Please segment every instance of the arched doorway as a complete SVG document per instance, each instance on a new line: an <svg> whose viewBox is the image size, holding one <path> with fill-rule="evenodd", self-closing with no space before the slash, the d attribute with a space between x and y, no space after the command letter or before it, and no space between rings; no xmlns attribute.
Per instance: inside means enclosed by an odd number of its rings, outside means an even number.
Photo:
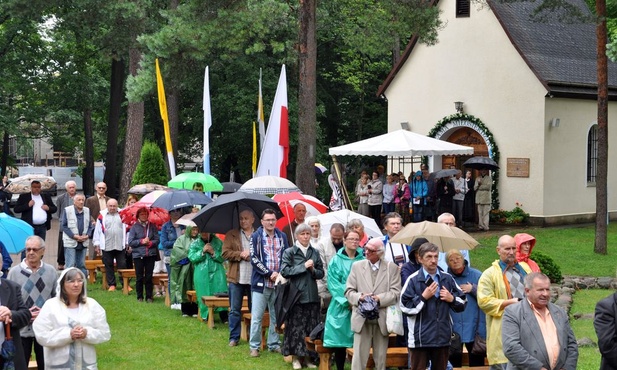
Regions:
<svg viewBox="0 0 617 370"><path fill-rule="evenodd" d="M488 156L489 154L488 147L480 134L472 128L466 127L462 127L458 128L454 128L451 132L446 141L457 144L472 147L474 148L474 156ZM463 163L473 156L470 155L466 156L442 156L442 168L455 168L463 170Z"/></svg>

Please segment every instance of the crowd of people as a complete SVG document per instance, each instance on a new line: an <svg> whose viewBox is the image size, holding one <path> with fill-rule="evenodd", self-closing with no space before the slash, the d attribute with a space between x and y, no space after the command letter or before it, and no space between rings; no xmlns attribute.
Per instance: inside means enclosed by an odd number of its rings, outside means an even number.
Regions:
<svg viewBox="0 0 617 370"><path fill-rule="evenodd" d="M365 369L370 352L376 369L385 369L389 345L408 348L408 368L415 370L443 370L462 365L463 346L468 352L469 367L484 366L486 361L492 369L576 369L578 346L564 310L551 303L550 281L530 257L537 240L529 234L501 235L496 250L498 257L484 272L472 267L468 251L451 249L444 253L440 247L419 236L409 245L394 242L412 208L413 221L434 217L437 222L456 228L467 198L452 196L450 203L430 196L425 167L414 175L410 187L406 179L392 173L382 183L379 171L363 175L358 183L358 197L366 197L366 212L383 226L383 237L369 237L360 218L349 220L348 224L335 223L323 231L318 217L306 217L306 207L299 202L294 208L294 220L283 230L276 228L277 212L268 208L258 215L250 208L240 209L237 228L220 235L177 223L185 210L170 210L170 220L159 227L148 220L149 208L137 209L135 223L128 226L119 215L118 201L105 195L105 183L97 183L97 194L87 199L75 191L75 184L68 181L58 207L41 195L33 181L32 191L15 211L34 227L35 235L27 238L22 262L10 269L7 278L0 283L0 322L16 331L13 335L17 348L16 369L24 369L34 350L38 368L97 368L94 345L111 339L104 308L87 296L85 259L91 249L93 257L101 252L110 292L116 290L114 267L125 268L130 260L136 273L135 291L138 302L153 302L154 290L152 275L158 262L170 276L169 292L172 307L188 317L197 313L187 296L188 290L196 290L197 296L228 295L230 306L216 311L221 321L229 325L229 347L239 346L243 302L246 296L251 314L248 356L259 357L262 346L261 327L267 309L270 318L266 347L271 352L291 357L292 369L316 368L317 354L308 348L305 339L323 322L323 346L332 350L335 369L344 370L348 349L353 347L352 370ZM617 294L598 304L596 325L605 368L612 366L617 340ZM42 261L50 216L59 208L63 237L56 268ZM393 345L386 312L393 306L401 309L404 328ZM468 182L458 172L451 180L433 183L454 194L469 194ZM288 284L283 310L276 306L280 284ZM473 185L478 195L489 180L484 174ZM199 311L205 320L209 310L202 305ZM487 231L488 222L479 225ZM257 217L262 225L255 229Z"/></svg>
<svg viewBox="0 0 617 370"><path fill-rule="evenodd" d="M368 171L362 171L355 187L355 198L358 208L358 213L374 219L377 224L381 225L381 214L396 212L403 217L403 225L409 222L436 221L438 216L444 213L450 213L454 215L460 228L468 224L477 224L477 229L488 231L491 202L492 181L489 171L485 169L479 170L478 176L474 178L471 170L467 170L464 177L461 170L453 170L454 174L449 176L447 171L443 176L438 172L430 172L427 164L422 164L420 170L411 173L408 178L401 172L384 175L384 169L381 165L369 176Z"/></svg>

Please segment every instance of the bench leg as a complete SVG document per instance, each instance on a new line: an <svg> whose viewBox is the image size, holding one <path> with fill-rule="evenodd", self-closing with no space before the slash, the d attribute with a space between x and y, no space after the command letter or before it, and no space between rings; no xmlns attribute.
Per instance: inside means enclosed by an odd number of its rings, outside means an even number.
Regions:
<svg viewBox="0 0 617 370"><path fill-rule="evenodd" d="M249 338L249 333L248 335L249 329L248 327L247 329L247 324L245 320L243 318L241 321L241 330L240 339L248 342ZM249 327L250 325L250 321L248 325Z"/></svg>
<svg viewBox="0 0 617 370"><path fill-rule="evenodd" d="M214 328L214 307L208 307L208 318L207 320L208 326L210 329ZM201 320L201 316L199 316L200 318Z"/></svg>
<svg viewBox="0 0 617 370"><path fill-rule="evenodd" d="M124 295L128 295L129 293L129 278L127 277L123 277L123 293Z"/></svg>
<svg viewBox="0 0 617 370"><path fill-rule="evenodd" d="M107 280L106 273L102 273L102 288L103 290L107 290L109 288L108 285Z"/></svg>
<svg viewBox="0 0 617 370"><path fill-rule="evenodd" d="M319 353L319 357L320 361L319 370L330 370L330 363L331 353Z"/></svg>
<svg viewBox="0 0 617 370"><path fill-rule="evenodd" d="M88 278L88 282L91 284L93 284L95 282L96 278L96 269L92 270L88 270L88 274L89 274Z"/></svg>
<svg viewBox="0 0 617 370"><path fill-rule="evenodd" d="M264 328L262 324L261 335L261 350L262 352L265 351L266 347L266 333L269 329L269 326L265 327Z"/></svg>

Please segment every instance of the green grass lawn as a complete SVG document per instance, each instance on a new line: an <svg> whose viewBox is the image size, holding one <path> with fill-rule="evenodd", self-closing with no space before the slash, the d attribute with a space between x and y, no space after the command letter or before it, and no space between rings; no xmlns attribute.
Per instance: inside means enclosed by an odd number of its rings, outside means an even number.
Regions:
<svg viewBox="0 0 617 370"><path fill-rule="evenodd" d="M242 341L238 347L228 347L228 328L217 319L215 329L208 329L207 325L193 318L183 318L179 311L173 311L166 307L160 297L152 304L138 303L134 293L129 296L122 295L121 291L111 292L102 291L99 283L88 286L89 294L105 307L112 333L111 341L97 347L99 369L178 369L183 370L204 369L289 370L291 365L284 362L281 355L265 352L258 358L250 358L248 344ZM511 230L510 234L523 231L535 235L538 241L535 248L554 258L564 275L615 276L617 250L610 249L617 244L617 225L613 224L609 226L609 253L606 257L593 254L594 227L583 227ZM484 271L497 257L496 253L497 235L480 239L481 245L471 252L472 266ZM593 313L597 301L609 295L612 291L591 290L577 292L574 296L574 305L571 312ZM581 348L578 369L599 369L600 355L596 348ZM586 336L597 342L591 319L571 321L577 338Z"/></svg>

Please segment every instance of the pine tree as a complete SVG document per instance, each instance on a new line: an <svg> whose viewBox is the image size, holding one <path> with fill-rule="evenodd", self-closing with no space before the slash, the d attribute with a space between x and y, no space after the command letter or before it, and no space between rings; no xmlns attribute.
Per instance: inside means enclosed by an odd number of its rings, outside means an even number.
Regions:
<svg viewBox="0 0 617 370"><path fill-rule="evenodd" d="M168 181L166 168L161 150L154 142L146 141L142 147L140 159L132 179L132 185L150 183L165 185Z"/></svg>

